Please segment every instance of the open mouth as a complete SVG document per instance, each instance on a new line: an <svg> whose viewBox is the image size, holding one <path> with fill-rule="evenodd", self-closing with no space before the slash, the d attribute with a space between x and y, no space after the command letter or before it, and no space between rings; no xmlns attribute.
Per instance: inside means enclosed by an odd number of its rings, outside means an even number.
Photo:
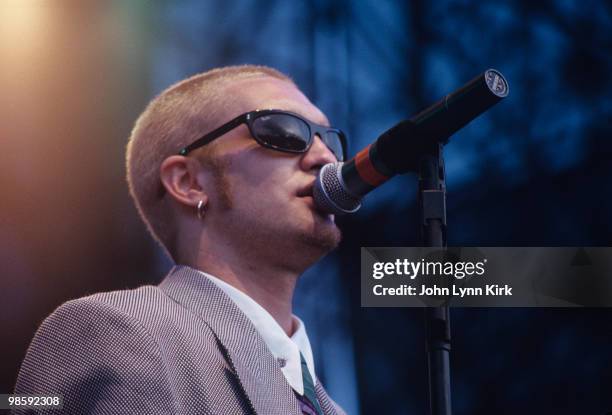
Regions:
<svg viewBox="0 0 612 415"><path fill-rule="evenodd" d="M315 202L313 197L311 192L311 194L306 194L297 197L303 200L316 215L324 219L333 221L335 216L330 213L320 209Z"/></svg>
<svg viewBox="0 0 612 415"><path fill-rule="evenodd" d="M313 197L313 193L314 181L308 185L302 188L296 193L297 197Z"/></svg>
<svg viewBox="0 0 612 415"><path fill-rule="evenodd" d="M304 200L317 215L321 217L327 219L331 219L333 222L334 215L324 211L320 209L317 205L314 200L313 192L315 180L312 180L308 185L303 187L296 192L296 196Z"/></svg>

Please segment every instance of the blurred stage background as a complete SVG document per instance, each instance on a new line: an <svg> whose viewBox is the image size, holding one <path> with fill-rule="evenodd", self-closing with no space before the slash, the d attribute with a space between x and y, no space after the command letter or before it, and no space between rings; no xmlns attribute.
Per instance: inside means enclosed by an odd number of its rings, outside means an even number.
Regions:
<svg viewBox="0 0 612 415"><path fill-rule="evenodd" d="M124 178L124 149L132 124L149 100L168 85L191 74L224 65L245 63L266 64L288 73L335 124L350 133L350 156L399 120L407 118L491 66L501 71L510 82L510 97L455 136L447 148L449 244L480 246L612 246L612 125L612 5L602 1L379 1L185 0L169 2L1 0L0 5L0 273L0 329L0 394L12 391L18 367L38 324L63 301L98 291L120 289L158 281L170 266L146 233L129 198ZM369 196L360 214L340 220L345 236L342 247L304 275L296 300L296 313L304 317L313 343L318 373L332 395L351 414L425 414L427 406L423 313L420 309L361 309L359 303L359 246L419 245L414 176L399 177ZM452 313L453 345L452 357L453 405L456 414L602 414L612 406L612 311L608 309L454 309Z"/></svg>

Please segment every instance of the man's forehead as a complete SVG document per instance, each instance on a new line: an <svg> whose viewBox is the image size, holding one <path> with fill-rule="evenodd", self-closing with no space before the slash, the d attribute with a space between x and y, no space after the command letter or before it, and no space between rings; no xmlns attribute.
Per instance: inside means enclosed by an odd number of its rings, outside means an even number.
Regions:
<svg viewBox="0 0 612 415"><path fill-rule="evenodd" d="M234 96L236 108L231 108L231 112L236 112L235 116L248 111L267 109L278 109L293 112L302 116L316 123L329 126L329 122L327 118L317 107L313 105L303 93L291 82L267 76L259 76L261 77L248 78L231 82L225 90Z"/></svg>

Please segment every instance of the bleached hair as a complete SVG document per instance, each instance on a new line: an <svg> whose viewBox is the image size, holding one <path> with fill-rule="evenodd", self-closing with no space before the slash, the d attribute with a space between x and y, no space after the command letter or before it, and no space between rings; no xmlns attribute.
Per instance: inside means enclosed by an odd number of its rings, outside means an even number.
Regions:
<svg viewBox="0 0 612 415"><path fill-rule="evenodd" d="M276 78L293 82L289 77L274 69L264 66L243 65L218 68L192 76L169 87L152 100L137 120L129 138L126 155L127 180L130 193L141 217L153 237L164 249L170 257L174 257L174 247L177 235L171 206L160 179L160 166L166 158L177 153L182 148L228 120L222 119L236 98L224 93L224 88L233 81L259 76Z"/></svg>

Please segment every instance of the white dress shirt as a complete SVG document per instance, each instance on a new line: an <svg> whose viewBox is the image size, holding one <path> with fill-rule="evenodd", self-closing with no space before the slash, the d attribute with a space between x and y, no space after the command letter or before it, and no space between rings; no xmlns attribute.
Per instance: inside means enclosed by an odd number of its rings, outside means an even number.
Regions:
<svg viewBox="0 0 612 415"><path fill-rule="evenodd" d="M304 324L297 316L293 315L293 322L296 330L290 338L272 316L261 306L249 296L233 286L218 278L204 272L198 271L214 283L227 294L242 312L247 316L263 339L272 354L276 358L289 385L300 395L304 394L300 352L303 354L305 360L314 384L317 384L315 373L313 356L311 347Z"/></svg>

